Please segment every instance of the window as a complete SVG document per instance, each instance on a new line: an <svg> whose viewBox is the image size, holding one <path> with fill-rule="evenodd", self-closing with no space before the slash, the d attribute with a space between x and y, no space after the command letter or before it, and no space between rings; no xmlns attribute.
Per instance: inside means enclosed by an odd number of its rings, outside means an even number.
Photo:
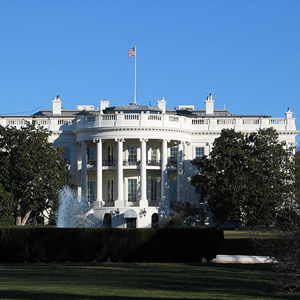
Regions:
<svg viewBox="0 0 300 300"><path fill-rule="evenodd" d="M87 149L87 153L88 165L95 165L96 163L96 153L97 149L94 147L88 147Z"/></svg>
<svg viewBox="0 0 300 300"><path fill-rule="evenodd" d="M195 150L195 158L198 159L204 156L204 147L196 147Z"/></svg>
<svg viewBox="0 0 300 300"><path fill-rule="evenodd" d="M158 214L156 213L154 213L151 218L151 227L154 228L158 228L159 218Z"/></svg>
<svg viewBox="0 0 300 300"><path fill-rule="evenodd" d="M170 156L168 160L168 165L172 167L176 167L177 165L177 158L178 148L176 147L171 147L170 150Z"/></svg>
<svg viewBox="0 0 300 300"><path fill-rule="evenodd" d="M62 152L62 157L66 162L66 163L70 165L71 157L71 148L69 147L64 147L63 154Z"/></svg>
<svg viewBox="0 0 300 300"><path fill-rule="evenodd" d="M157 200L157 183L156 179L151 179L151 191L150 200L155 201Z"/></svg>
<svg viewBox="0 0 300 300"><path fill-rule="evenodd" d="M128 179L128 201L132 202L136 202L137 200L137 179Z"/></svg>
<svg viewBox="0 0 300 300"><path fill-rule="evenodd" d="M128 228L136 228L136 219L134 218L128 218L126 219L127 227Z"/></svg>
<svg viewBox="0 0 300 300"><path fill-rule="evenodd" d="M107 151L108 157L107 155L108 162L108 166L112 166L113 164L113 146L109 146L107 147Z"/></svg>
<svg viewBox="0 0 300 300"><path fill-rule="evenodd" d="M112 223L111 216L109 213L105 213L103 220L103 227L107 228L111 228L112 227Z"/></svg>
<svg viewBox="0 0 300 300"><path fill-rule="evenodd" d="M158 151L157 147L152 147L151 156L151 161L157 161Z"/></svg>
<svg viewBox="0 0 300 300"><path fill-rule="evenodd" d="M177 161L177 147L173 147L171 148L170 149L170 161Z"/></svg>
<svg viewBox="0 0 300 300"><path fill-rule="evenodd" d="M113 179L108 179L107 183L108 199L109 202L113 202L114 198L112 197L114 196L113 191Z"/></svg>
<svg viewBox="0 0 300 300"><path fill-rule="evenodd" d="M88 181L88 202L92 202L96 200L96 192L95 194L96 188L96 182L94 181Z"/></svg>
<svg viewBox="0 0 300 300"><path fill-rule="evenodd" d="M129 146L128 151L128 164L131 165L136 165L137 159L137 151L136 146Z"/></svg>

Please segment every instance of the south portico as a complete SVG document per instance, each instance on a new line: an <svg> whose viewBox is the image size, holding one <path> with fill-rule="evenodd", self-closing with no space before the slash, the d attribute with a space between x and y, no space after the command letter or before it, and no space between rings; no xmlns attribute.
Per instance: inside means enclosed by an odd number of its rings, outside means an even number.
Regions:
<svg viewBox="0 0 300 300"><path fill-rule="evenodd" d="M178 140L155 138L133 138L132 136L124 138L107 138L98 136L91 139L83 136L82 140L77 142L81 152L77 160L78 169L80 176L80 186L79 190L82 196L88 199L94 211L94 215L102 220L110 220L111 227L134 227L134 223L139 227L148 227L155 226L162 209L164 215L170 211L170 201L183 201L183 154L185 142ZM126 213L130 208L135 214ZM170 185L176 188L170 189Z"/></svg>

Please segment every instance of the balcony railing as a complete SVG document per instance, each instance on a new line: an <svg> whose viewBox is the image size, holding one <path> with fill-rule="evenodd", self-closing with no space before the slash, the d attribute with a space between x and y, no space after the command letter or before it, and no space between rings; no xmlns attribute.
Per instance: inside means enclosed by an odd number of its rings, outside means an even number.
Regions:
<svg viewBox="0 0 300 300"><path fill-rule="evenodd" d="M105 166L116 166L117 164L117 160L102 160L102 165Z"/></svg>
<svg viewBox="0 0 300 300"><path fill-rule="evenodd" d="M134 160L123 160L123 166L138 166L140 165L140 161Z"/></svg>
<svg viewBox="0 0 300 300"><path fill-rule="evenodd" d="M160 166L161 164L161 160L148 160L147 163L148 166Z"/></svg>
<svg viewBox="0 0 300 300"><path fill-rule="evenodd" d="M171 167L176 168L177 166L177 159L173 158L169 158L167 164L168 167Z"/></svg>

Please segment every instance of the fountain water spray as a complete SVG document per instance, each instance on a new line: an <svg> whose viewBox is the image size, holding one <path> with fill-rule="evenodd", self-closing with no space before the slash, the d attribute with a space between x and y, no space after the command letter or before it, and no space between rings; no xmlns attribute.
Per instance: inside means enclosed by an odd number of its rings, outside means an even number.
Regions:
<svg viewBox="0 0 300 300"><path fill-rule="evenodd" d="M62 228L90 227L101 227L102 222L93 215L93 209L91 209L86 199L78 196L76 192L69 187L64 187L60 192L60 204L58 212L57 221L57 227Z"/></svg>

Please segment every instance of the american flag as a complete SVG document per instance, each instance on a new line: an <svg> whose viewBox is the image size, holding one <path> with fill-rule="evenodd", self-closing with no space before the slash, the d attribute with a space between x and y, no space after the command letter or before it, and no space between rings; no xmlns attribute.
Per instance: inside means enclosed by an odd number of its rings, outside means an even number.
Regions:
<svg viewBox="0 0 300 300"><path fill-rule="evenodd" d="M128 50L128 57L135 56L135 47L131 48Z"/></svg>

